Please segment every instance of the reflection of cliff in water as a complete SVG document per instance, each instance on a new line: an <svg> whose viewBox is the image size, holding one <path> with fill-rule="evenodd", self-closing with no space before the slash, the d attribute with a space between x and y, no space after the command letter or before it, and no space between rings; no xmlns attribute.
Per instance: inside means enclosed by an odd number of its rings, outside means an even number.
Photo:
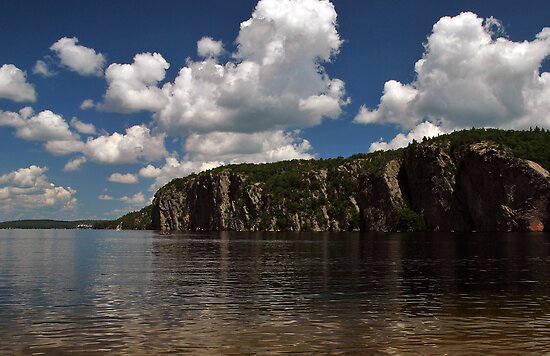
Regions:
<svg viewBox="0 0 550 356"><path fill-rule="evenodd" d="M369 349L375 340L377 344L397 345L404 343L422 345L422 340L432 340L435 344L459 342L456 338L483 341L492 333L506 342L508 334L526 338L537 331L537 320L544 323L548 307L544 301L550 287L546 281L548 248L544 235L480 234L419 234L243 233L220 232L211 234L177 234L168 240L156 239L154 245L158 288L172 291L165 301L176 307L168 310L175 320L193 320L193 326L221 338L235 352L249 351L268 340L277 343L302 346L288 350L303 350L331 342ZM532 325L521 320L526 313L536 319ZM467 318L475 318L477 329L468 330L471 323ZM182 333L194 331L183 324ZM462 333L451 332L462 328Z"/></svg>
<svg viewBox="0 0 550 356"><path fill-rule="evenodd" d="M513 234L477 233L479 234L421 235L411 242L402 258L404 267L403 276L403 288L405 292L427 302L438 302L441 312L466 316L476 316L489 315L493 317L512 316L524 313L527 307L535 314L546 309L547 304L544 300L549 288L548 277L549 267L546 262L549 256L548 236L543 234ZM423 304L419 302L411 304L418 308Z"/></svg>

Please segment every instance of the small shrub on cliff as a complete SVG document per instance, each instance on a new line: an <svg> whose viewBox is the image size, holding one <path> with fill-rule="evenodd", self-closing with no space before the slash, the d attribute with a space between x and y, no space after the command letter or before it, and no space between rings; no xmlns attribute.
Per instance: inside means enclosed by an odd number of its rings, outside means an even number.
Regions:
<svg viewBox="0 0 550 356"><path fill-rule="evenodd" d="M398 217L397 230L402 231L425 231L426 227L423 219L420 214L417 213L408 207L401 207L397 213Z"/></svg>

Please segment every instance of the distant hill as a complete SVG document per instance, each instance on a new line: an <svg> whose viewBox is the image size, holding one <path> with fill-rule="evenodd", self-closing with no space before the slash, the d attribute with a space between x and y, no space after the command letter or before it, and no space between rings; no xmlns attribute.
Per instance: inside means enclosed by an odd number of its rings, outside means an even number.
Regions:
<svg viewBox="0 0 550 356"><path fill-rule="evenodd" d="M67 221L63 221L43 219L39 219L35 220L23 220L0 222L0 229L75 229L81 226L91 227L98 223L102 223L102 220L87 220Z"/></svg>
<svg viewBox="0 0 550 356"><path fill-rule="evenodd" d="M111 221L99 221L94 223L93 226L94 229L113 229L136 230L149 230L153 229L151 213L152 209L152 205L148 205L139 211L134 211L127 214L115 220Z"/></svg>

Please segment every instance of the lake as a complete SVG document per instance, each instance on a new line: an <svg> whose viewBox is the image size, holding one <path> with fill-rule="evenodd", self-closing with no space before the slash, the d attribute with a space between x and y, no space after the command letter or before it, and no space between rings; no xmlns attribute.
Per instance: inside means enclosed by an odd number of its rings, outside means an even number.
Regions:
<svg viewBox="0 0 550 356"><path fill-rule="evenodd" d="M327 352L401 354L411 352L425 354L479 354L540 353L550 351L550 235L543 234L427 233L404 234L316 233L198 233L161 234L149 231L41 230L0 230L0 353L79 353L156 354L167 353L236 354L304 352L315 353Z"/></svg>

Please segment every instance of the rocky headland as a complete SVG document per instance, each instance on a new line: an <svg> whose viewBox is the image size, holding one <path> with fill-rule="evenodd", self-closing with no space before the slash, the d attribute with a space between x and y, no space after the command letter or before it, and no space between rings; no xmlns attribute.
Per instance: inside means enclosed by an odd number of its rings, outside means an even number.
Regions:
<svg viewBox="0 0 550 356"><path fill-rule="evenodd" d="M156 192L152 205L115 221L108 227L165 230L206 231L224 230L239 231L495 231L550 231L550 185L548 165L550 134L544 130L518 131L486 130L481 129L457 132L419 143L414 142L404 149L323 160L300 160L261 164L230 165L173 180Z"/></svg>

